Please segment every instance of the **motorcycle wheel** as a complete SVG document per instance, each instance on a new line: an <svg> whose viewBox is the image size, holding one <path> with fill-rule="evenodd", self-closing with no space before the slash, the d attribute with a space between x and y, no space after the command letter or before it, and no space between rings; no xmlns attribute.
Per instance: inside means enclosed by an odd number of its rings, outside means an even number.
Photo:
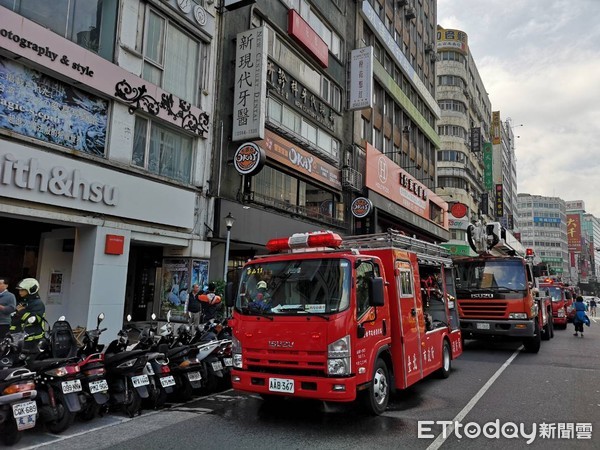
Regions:
<svg viewBox="0 0 600 450"><path fill-rule="evenodd" d="M10 415L4 424L0 427L2 438L2 443L7 446L11 446L17 443L21 440L23 432L18 431L16 423L14 419Z"/></svg>
<svg viewBox="0 0 600 450"><path fill-rule="evenodd" d="M135 414L141 411L141 406L142 400L135 388L130 388L128 398L126 398L122 406L124 412L131 418L135 416Z"/></svg>
<svg viewBox="0 0 600 450"><path fill-rule="evenodd" d="M95 418L98 414L100 410L101 406L96 403L93 399L92 401L87 404L81 411L78 416L80 420L86 422L91 420Z"/></svg>
<svg viewBox="0 0 600 450"><path fill-rule="evenodd" d="M181 387L180 385L176 393L176 394L181 402L187 402L193 398L193 389L189 381L185 379L185 373L180 377L182 378Z"/></svg>
<svg viewBox="0 0 600 450"><path fill-rule="evenodd" d="M47 427L50 432L56 434L60 433L64 431L73 423L75 416L72 412L70 412L66 403L65 399L61 396L56 398L57 419L47 422Z"/></svg>
<svg viewBox="0 0 600 450"><path fill-rule="evenodd" d="M165 390L163 389L158 389L158 391L154 404L154 408L157 409L162 409L164 406L166 402L167 398L167 394Z"/></svg>

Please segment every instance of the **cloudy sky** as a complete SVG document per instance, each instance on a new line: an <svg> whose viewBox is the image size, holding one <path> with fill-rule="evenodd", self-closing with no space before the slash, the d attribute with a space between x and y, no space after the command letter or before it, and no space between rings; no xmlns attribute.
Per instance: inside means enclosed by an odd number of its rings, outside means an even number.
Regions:
<svg viewBox="0 0 600 450"><path fill-rule="evenodd" d="M519 0L511 2L500 0L438 0L438 23L444 28L459 29L467 33L469 47L490 98L493 110L500 110L502 120L510 117L514 125L524 124L512 130L519 137L516 141L518 192L560 197L565 200L584 200L587 211L600 219L600 0Z"/></svg>

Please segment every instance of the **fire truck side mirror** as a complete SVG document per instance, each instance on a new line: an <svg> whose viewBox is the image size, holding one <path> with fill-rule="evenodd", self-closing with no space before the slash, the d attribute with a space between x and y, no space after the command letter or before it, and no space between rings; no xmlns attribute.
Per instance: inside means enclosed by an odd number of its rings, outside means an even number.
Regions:
<svg viewBox="0 0 600 450"><path fill-rule="evenodd" d="M225 289L225 302L227 307L233 307L235 304L235 294L234 283L232 282L228 282Z"/></svg>
<svg viewBox="0 0 600 450"><path fill-rule="evenodd" d="M384 281L382 277L375 277L370 279L369 280L369 306L377 307L384 306Z"/></svg>

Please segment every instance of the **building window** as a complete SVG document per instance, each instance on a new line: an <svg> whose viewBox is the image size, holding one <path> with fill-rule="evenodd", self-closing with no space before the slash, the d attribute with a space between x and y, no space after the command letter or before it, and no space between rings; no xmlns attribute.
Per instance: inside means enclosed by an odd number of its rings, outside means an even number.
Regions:
<svg viewBox="0 0 600 450"><path fill-rule="evenodd" d="M5 7L49 29L63 37L93 52L110 61L113 60L114 43L116 34L116 26L119 0L60 0L50 1L28 0L0 0L0 5Z"/></svg>
<svg viewBox="0 0 600 450"><path fill-rule="evenodd" d="M192 165L192 150L193 140L189 137L137 115L135 123L134 136L134 143L132 155L132 164L155 174L170 178L185 183L190 183L190 177Z"/></svg>
<svg viewBox="0 0 600 450"><path fill-rule="evenodd" d="M143 48L144 60L142 74L144 79L193 104L197 104L199 82L202 78L199 61L204 61L205 46L199 41L194 39L175 26L165 17L148 8L147 13Z"/></svg>

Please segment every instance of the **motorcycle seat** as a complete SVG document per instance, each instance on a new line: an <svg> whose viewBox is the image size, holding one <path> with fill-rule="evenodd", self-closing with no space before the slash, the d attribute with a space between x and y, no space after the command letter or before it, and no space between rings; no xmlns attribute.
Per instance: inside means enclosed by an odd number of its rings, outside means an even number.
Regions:
<svg viewBox="0 0 600 450"><path fill-rule="evenodd" d="M79 358L47 358L49 359L33 360L28 361L27 366L30 370L35 371L42 371L51 368L55 367L62 366L76 362Z"/></svg>
<svg viewBox="0 0 600 450"><path fill-rule="evenodd" d="M130 351L126 351L113 354L105 354L104 362L106 366L115 365L125 360L136 358L147 353L143 350L132 350Z"/></svg>

